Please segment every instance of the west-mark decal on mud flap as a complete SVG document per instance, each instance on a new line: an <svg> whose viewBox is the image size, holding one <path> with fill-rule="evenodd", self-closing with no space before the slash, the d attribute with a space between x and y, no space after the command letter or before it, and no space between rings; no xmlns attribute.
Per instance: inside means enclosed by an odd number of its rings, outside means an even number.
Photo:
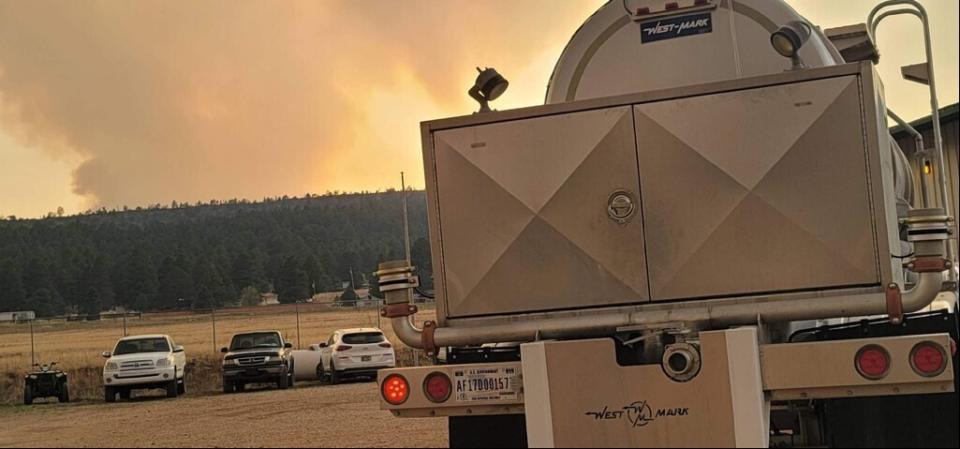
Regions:
<svg viewBox="0 0 960 449"><path fill-rule="evenodd" d="M522 392L522 381L520 369L514 367L487 367L483 368L468 368L454 371L454 399L459 402L515 402L520 400Z"/></svg>
<svg viewBox="0 0 960 449"><path fill-rule="evenodd" d="M698 14L676 17L652 20L640 23L642 43L647 43L688 36L703 34L712 32L712 17L711 13L702 13Z"/></svg>
<svg viewBox="0 0 960 449"><path fill-rule="evenodd" d="M585 415L596 421L612 421L627 420L633 428L640 428L652 423L658 419L677 417L685 417L689 415L689 408L661 408L654 411L650 406L647 401L637 401L618 409L605 406L601 409L586 412Z"/></svg>

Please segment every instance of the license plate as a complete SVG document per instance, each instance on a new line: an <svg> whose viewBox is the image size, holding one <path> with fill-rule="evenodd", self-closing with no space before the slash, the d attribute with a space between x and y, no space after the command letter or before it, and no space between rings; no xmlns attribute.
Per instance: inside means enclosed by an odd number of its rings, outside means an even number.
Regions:
<svg viewBox="0 0 960 449"><path fill-rule="evenodd" d="M454 398L459 402L514 402L520 399L520 395L522 391L522 381L519 368L515 367L500 367L494 368L489 367L485 368L467 368L454 371L454 383L455 389Z"/></svg>
<svg viewBox="0 0 960 449"><path fill-rule="evenodd" d="M362 362L369 362L372 360L372 356L362 356L361 359Z"/></svg>

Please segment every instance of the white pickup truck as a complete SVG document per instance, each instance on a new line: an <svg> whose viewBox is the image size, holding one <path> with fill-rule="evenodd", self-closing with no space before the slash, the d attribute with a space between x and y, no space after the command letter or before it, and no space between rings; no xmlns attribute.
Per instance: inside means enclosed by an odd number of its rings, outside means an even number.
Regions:
<svg viewBox="0 0 960 449"><path fill-rule="evenodd" d="M112 352L104 352L103 357L107 359L103 370L104 400L109 403L115 402L118 394L122 399L130 399L132 390L147 389L164 389L168 398L174 398L185 393L185 373L186 357L183 347L178 345L167 335L147 335L127 337L119 340Z"/></svg>

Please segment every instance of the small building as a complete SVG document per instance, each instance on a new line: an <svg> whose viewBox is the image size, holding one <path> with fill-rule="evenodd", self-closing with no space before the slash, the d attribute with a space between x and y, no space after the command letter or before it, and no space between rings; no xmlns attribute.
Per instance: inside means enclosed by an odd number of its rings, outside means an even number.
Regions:
<svg viewBox="0 0 960 449"><path fill-rule="evenodd" d="M32 321L36 319L36 315L34 311L19 311L15 312L0 312L0 323L5 322L15 322L13 323Z"/></svg>

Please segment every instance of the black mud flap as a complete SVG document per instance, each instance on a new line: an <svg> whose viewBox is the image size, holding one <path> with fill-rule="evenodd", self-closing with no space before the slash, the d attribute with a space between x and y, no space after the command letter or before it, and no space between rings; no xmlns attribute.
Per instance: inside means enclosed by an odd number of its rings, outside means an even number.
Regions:
<svg viewBox="0 0 960 449"><path fill-rule="evenodd" d="M497 415L493 416L483 416L449 417L449 443L451 448L527 448L527 439L524 415Z"/></svg>

